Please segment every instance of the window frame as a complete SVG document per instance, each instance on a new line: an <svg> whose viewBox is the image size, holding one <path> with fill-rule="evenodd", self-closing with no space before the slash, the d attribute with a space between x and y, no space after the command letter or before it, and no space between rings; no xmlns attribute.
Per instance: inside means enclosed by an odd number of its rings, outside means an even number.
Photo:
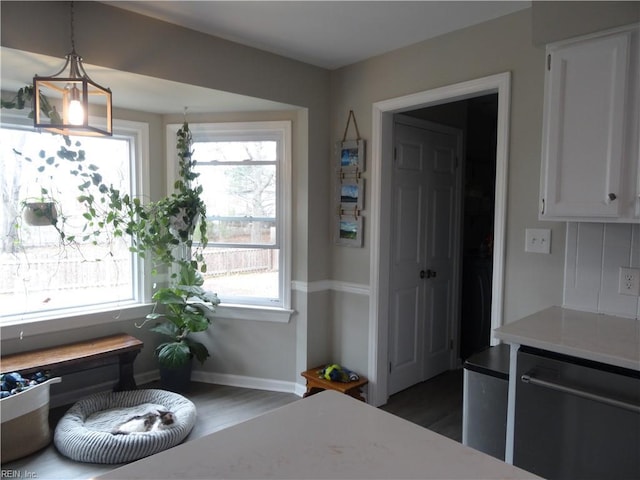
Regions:
<svg viewBox="0 0 640 480"><path fill-rule="evenodd" d="M276 220L278 235L275 247L279 249L279 287L280 297L278 305L270 306L265 303L249 301L247 302L227 303L221 294L222 303L217 307L217 314L225 318L288 323L293 313L291 309L292 231L292 160L291 121L250 121L246 122L210 122L188 123L194 142L205 140L208 135L213 139L236 140L244 138L251 139L253 131L258 135L267 133L279 135L282 141L282 158L278 158L276 193L277 197ZM168 187L171 188L178 174L175 155L167 154L167 171ZM171 152L174 147L173 140L181 124L168 124L166 133L167 143L167 152Z"/></svg>
<svg viewBox="0 0 640 480"><path fill-rule="evenodd" d="M11 315L0 315L1 335L3 339L21 338L27 329L30 335L50 333L70 329L111 323L118 321L135 320L145 316L152 304L151 299L152 291L151 282L146 279L149 268L148 261L132 253L133 271L132 280L133 300L122 301L116 300L98 304L45 311ZM149 197L150 189L150 178L145 173L150 171L149 166L150 162L149 127L147 122L113 119L113 136L131 139L134 161L131 170L131 182L137 196L144 199ZM4 127L33 127L32 121L23 114L3 110L0 125Z"/></svg>

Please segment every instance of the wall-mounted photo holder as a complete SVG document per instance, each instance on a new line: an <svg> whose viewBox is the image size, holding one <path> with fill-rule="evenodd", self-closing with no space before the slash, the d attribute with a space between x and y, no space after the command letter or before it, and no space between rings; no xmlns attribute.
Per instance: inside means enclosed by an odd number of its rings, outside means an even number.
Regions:
<svg viewBox="0 0 640 480"><path fill-rule="evenodd" d="M339 159L339 168L342 174L347 175L355 175L364 171L365 167L365 142L362 138L358 140L344 140L338 143Z"/></svg>
<svg viewBox="0 0 640 480"><path fill-rule="evenodd" d="M363 210L364 198L364 182L361 180L357 180L354 178L343 178L339 183L337 187L339 190L339 201L341 210L355 210L359 212Z"/></svg>
<svg viewBox="0 0 640 480"><path fill-rule="evenodd" d="M350 109L343 137L336 145L334 166L337 174L334 178L335 186L334 201L337 208L337 214L334 228L337 245L356 247L362 247L363 241L364 180L363 175L365 168L365 142L360 136L354 112ZM356 140L347 140L347 134L352 120L357 134Z"/></svg>
<svg viewBox="0 0 640 480"><path fill-rule="evenodd" d="M363 235L363 217L354 213L340 215L338 218L339 225L337 227L337 234L336 243L339 245L355 247L362 247Z"/></svg>

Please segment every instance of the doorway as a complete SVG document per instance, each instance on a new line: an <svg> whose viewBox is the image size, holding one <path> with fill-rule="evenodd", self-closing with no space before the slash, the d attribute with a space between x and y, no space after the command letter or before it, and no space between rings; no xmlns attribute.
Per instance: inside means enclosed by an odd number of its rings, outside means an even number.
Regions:
<svg viewBox="0 0 640 480"><path fill-rule="evenodd" d="M491 275L490 330L502 325L502 307L505 223L506 219L506 194L510 73L504 73L376 103L373 107L373 123L371 172L372 198L370 211L371 237L371 277L369 351L370 402L378 407L386 402L388 397L388 371L389 347L388 343L390 274L389 267L391 238L390 227L393 213L390 206L391 174L393 151L393 119L395 114L420 110L435 106L493 94L497 95L494 214L493 218ZM460 325L455 322L451 326L451 338L456 340L449 356L449 363L452 369L457 364L461 355L461 347L458 343L461 333Z"/></svg>
<svg viewBox="0 0 640 480"><path fill-rule="evenodd" d="M491 323L491 293L493 262L493 237L495 208L496 148L498 93L492 93L467 99L450 102L403 113L404 116L440 123L464 131L464 150L459 167L463 176L461 198L462 207L461 228L460 278L458 303L459 321L459 336L451 339L459 346L459 357L462 361L490 345Z"/></svg>

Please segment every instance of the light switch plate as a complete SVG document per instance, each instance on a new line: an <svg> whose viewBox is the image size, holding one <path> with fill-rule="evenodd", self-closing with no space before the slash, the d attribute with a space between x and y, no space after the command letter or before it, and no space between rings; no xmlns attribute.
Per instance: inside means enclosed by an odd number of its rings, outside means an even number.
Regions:
<svg viewBox="0 0 640 480"><path fill-rule="evenodd" d="M525 252L549 254L551 245L551 229L539 229L527 228L525 231Z"/></svg>

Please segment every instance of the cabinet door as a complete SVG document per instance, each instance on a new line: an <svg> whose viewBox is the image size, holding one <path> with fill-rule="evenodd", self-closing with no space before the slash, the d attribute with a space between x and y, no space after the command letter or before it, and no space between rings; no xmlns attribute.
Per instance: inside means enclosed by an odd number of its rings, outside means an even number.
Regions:
<svg viewBox="0 0 640 480"><path fill-rule="evenodd" d="M617 217L620 213L620 201L626 120L627 82L629 75L629 55L630 33L626 32L610 36L582 41L572 44L552 47L548 49L545 91L545 105L543 133L543 163L542 218L557 217Z"/></svg>

